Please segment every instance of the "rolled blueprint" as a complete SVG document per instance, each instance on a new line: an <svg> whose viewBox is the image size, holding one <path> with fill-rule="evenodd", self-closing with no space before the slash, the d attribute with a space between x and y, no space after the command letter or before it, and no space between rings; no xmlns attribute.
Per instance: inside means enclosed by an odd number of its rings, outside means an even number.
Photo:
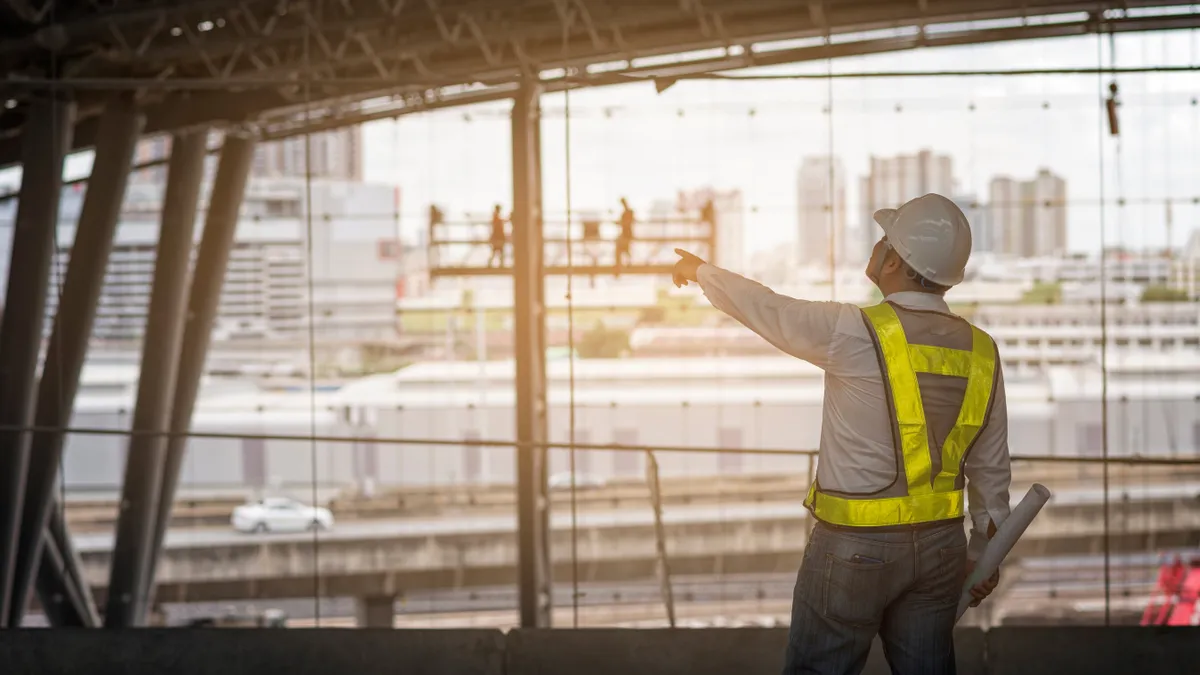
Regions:
<svg viewBox="0 0 1200 675"><path fill-rule="evenodd" d="M1051 491L1042 484L1034 484L1004 522L1000 525L977 562L973 572L966 582L958 606L956 621L962 617L974 597L970 593L971 588L994 574L1004 559L1051 496Z"/></svg>

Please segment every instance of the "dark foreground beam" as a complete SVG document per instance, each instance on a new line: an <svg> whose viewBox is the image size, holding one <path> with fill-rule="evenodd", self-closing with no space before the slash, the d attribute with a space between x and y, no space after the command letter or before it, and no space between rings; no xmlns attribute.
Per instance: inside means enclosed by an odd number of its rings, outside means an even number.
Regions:
<svg viewBox="0 0 1200 675"><path fill-rule="evenodd" d="M137 400L131 428L144 433L130 438L118 520L105 621L108 627L140 626L145 616L145 601L142 589L148 587L154 538L154 527L165 461L166 439L162 434L169 426L179 350L185 318L185 302L189 264L204 166L207 130L173 136L153 282L143 345Z"/></svg>
<svg viewBox="0 0 1200 675"><path fill-rule="evenodd" d="M57 226L64 159L71 144L75 108L73 103L55 94L47 94L38 97L31 105L31 115L23 132L22 145L23 176L12 241L12 252L3 316L0 320L0 627L8 627L14 600L12 584L15 574L29 453L30 434L26 430L33 421L34 386L42 337L45 305Z"/></svg>
<svg viewBox="0 0 1200 675"><path fill-rule="evenodd" d="M89 181L76 230L70 258L39 383L34 425L40 429L61 429L67 427L70 420L117 225L137 141L143 121L131 97L118 97L111 102L100 123L103 130L95 153L93 179ZM32 434L27 486L21 522L20 543L13 584L14 594L9 619L11 626L19 626L39 564L43 532L50 517L65 438L62 431L43 431Z"/></svg>
<svg viewBox="0 0 1200 675"><path fill-rule="evenodd" d="M229 258L234 244L239 214L257 145L257 135L247 131L227 131L214 181L186 307L183 343L178 355L178 370L173 392L166 393L173 398L162 478L157 499L149 574L141 591L144 597L152 599L154 574L169 522L180 471L187 445L186 434L189 430L226 274Z"/></svg>

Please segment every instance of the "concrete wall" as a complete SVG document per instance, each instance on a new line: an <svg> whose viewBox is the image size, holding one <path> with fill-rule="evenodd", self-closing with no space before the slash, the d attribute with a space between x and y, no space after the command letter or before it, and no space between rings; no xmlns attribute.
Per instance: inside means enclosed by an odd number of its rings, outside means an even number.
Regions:
<svg viewBox="0 0 1200 675"><path fill-rule="evenodd" d="M650 675L750 675L780 672L787 629L581 630L517 631L457 630L142 630L126 631L40 630L0 631L0 660L7 675L84 672L95 675L191 674L250 675L278 672L300 675L332 673L430 675L582 675L641 672ZM956 659L960 675L1028 675L1082 673L1093 675L1146 675L1194 673L1200 660L1200 628L998 628L985 633L973 628L956 632ZM876 642L864 675L883 675L889 671Z"/></svg>

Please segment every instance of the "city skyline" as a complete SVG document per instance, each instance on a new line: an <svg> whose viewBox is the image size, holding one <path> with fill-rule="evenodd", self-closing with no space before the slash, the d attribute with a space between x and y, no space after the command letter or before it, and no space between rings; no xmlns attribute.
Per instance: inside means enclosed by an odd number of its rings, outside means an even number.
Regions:
<svg viewBox="0 0 1200 675"><path fill-rule="evenodd" d="M953 200L962 210L972 228L974 253L989 252L1020 257L1062 256L1069 250L1066 229L1066 181L1044 167L1037 170L1033 178L1025 181L1001 174L990 178L988 200L981 200L974 194L962 194L950 156L925 147L912 154L870 158L870 174L858 177L858 191L850 197L842 161L838 156L819 155L801 158L798 174L798 194L797 263L821 267L829 264L831 232L836 240L836 261L843 264L868 257L880 234L873 221L873 213L880 208L893 208L924 194L937 193ZM847 203L857 203L855 219L847 218Z"/></svg>

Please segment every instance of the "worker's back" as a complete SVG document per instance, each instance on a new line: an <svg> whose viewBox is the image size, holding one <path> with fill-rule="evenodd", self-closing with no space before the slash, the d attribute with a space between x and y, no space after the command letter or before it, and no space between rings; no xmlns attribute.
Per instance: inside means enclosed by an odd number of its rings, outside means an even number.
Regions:
<svg viewBox="0 0 1200 675"><path fill-rule="evenodd" d="M821 460L817 474L821 484L839 492L866 493L879 491L895 483L898 468L895 421L889 411L894 408L885 385L886 372L873 333L862 309L849 303L806 303L799 323L782 326L776 344L787 343L789 352L826 370L823 419L820 438ZM930 293L902 292L888 297L909 343L971 352L972 328L968 322L952 313L941 296ZM956 422L966 392L967 378L921 372L916 374L922 407L927 421L931 448L940 448ZM1003 403L1002 386L993 386L999 397L992 403Z"/></svg>

